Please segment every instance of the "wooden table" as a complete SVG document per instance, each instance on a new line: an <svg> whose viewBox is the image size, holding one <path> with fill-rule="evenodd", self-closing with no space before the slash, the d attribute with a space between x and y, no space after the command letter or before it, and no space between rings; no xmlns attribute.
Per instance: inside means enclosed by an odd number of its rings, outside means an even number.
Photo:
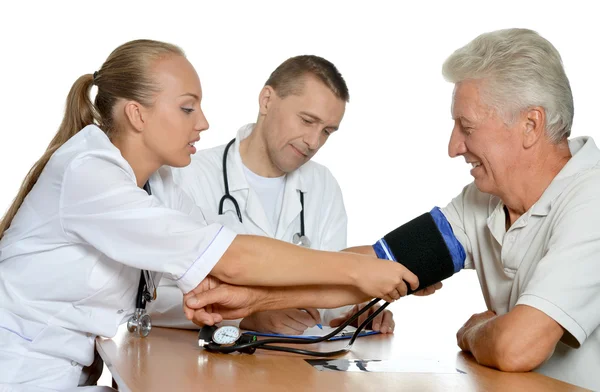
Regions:
<svg viewBox="0 0 600 392"><path fill-rule="evenodd" d="M207 352L197 346L197 332L154 327L149 337L143 339L127 332L124 324L113 339L98 338L96 342L98 351L117 383L120 391L258 391L262 392L277 391L452 391L580 391L585 390L536 373L505 373L478 365L471 356L461 353L431 359L444 361L467 373L461 374L354 372L319 371L304 361L304 357L283 353L259 350L254 355L238 354L216 354ZM351 352L342 357L350 359L394 359L400 361L409 361L416 357L402 352L402 341L410 337L374 335L357 339ZM343 347L348 341L338 341L305 346L318 350L331 350Z"/></svg>

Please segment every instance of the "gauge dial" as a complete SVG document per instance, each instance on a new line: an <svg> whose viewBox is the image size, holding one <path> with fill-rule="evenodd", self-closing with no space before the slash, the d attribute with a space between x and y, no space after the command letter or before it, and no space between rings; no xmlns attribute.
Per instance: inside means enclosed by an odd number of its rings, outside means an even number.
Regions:
<svg viewBox="0 0 600 392"><path fill-rule="evenodd" d="M232 326L222 326L217 329L213 334L213 341L218 344L224 345L227 344L232 344L239 339L241 333L238 327Z"/></svg>

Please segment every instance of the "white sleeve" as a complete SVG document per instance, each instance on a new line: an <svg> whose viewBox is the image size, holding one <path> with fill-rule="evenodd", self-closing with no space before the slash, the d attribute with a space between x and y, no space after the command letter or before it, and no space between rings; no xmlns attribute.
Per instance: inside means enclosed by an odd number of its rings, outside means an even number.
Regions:
<svg viewBox="0 0 600 392"><path fill-rule="evenodd" d="M60 216L64 232L73 241L89 245L114 260L135 268L165 273L167 277L173 279L183 292L189 292L199 284L209 273L235 238L234 233L218 224L207 225L183 212L166 207L154 196L150 196L133 182L132 176L116 161L108 156L88 154L74 160L66 170L62 184L60 204Z"/></svg>
<svg viewBox="0 0 600 392"><path fill-rule="evenodd" d="M153 326L161 327L196 330L201 328L186 318L183 309L183 295L181 291L173 280L166 278L162 278L157 289L157 299L147 304L148 312L152 319ZM225 320L218 324L219 326L226 325L233 325L238 327L242 319Z"/></svg>
<svg viewBox="0 0 600 392"><path fill-rule="evenodd" d="M151 316L153 325L159 327L164 327L186 329L199 329L199 327L191 321L186 318L183 309L183 295L181 291L173 280L164 277L160 282L157 292L157 299L147 304L148 312Z"/></svg>

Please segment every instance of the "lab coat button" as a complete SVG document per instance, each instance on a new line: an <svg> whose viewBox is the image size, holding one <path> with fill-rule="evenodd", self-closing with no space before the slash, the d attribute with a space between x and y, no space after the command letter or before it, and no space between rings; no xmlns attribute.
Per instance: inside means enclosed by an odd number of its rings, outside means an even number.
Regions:
<svg viewBox="0 0 600 392"><path fill-rule="evenodd" d="M124 309L121 309L117 311L118 314L122 314L124 311Z"/></svg>
<svg viewBox="0 0 600 392"><path fill-rule="evenodd" d="M73 366L77 366L79 364L75 361L71 361L71 365Z"/></svg>

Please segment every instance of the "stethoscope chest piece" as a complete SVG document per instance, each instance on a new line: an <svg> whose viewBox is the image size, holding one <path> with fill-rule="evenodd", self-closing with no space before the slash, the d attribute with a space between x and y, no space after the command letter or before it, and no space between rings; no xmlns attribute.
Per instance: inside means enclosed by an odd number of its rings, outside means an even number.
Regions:
<svg viewBox="0 0 600 392"><path fill-rule="evenodd" d="M144 337L148 336L152 328L152 325L150 315L146 313L145 309L136 308L134 315L128 320L127 327L129 331L133 333L136 332L138 333L140 337Z"/></svg>

